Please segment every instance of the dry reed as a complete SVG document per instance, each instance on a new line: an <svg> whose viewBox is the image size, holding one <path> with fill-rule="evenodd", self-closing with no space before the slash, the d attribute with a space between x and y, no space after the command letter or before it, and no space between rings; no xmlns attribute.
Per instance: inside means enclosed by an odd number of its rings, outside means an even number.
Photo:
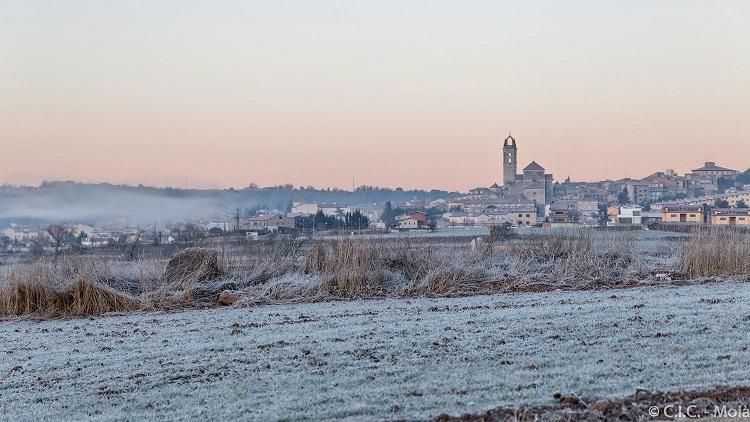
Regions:
<svg viewBox="0 0 750 422"><path fill-rule="evenodd" d="M681 271L691 278L714 276L750 275L750 234L737 228L713 228L703 228L692 233L684 245L681 260Z"/></svg>

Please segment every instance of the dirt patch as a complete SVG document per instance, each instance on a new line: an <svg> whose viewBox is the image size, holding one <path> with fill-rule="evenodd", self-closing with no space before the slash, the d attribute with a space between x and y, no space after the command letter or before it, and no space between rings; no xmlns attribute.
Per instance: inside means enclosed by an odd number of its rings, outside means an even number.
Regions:
<svg viewBox="0 0 750 422"><path fill-rule="evenodd" d="M633 395L623 398L607 398L568 396L555 394L554 398L557 403L552 405L536 406L500 407L482 413L453 416L442 414L432 420L438 422L486 422L511 420L518 421L581 421L626 420L635 421L676 419L681 411L683 417L696 418L727 417L742 417L750 414L747 406L750 401L750 387L735 387L718 386L703 390L668 392L637 390Z"/></svg>

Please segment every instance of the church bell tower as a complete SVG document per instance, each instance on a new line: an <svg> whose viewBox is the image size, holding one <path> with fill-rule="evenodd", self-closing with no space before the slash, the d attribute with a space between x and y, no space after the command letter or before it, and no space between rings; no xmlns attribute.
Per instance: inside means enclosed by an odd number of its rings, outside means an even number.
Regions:
<svg viewBox="0 0 750 422"><path fill-rule="evenodd" d="M508 186L512 185L516 182L517 166L517 148L515 139L510 135L504 140L503 151L503 182L504 186Z"/></svg>

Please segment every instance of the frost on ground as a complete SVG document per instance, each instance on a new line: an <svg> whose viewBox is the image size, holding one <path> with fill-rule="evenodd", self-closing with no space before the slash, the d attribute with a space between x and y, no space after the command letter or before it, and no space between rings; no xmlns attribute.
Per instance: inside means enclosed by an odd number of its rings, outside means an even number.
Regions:
<svg viewBox="0 0 750 422"><path fill-rule="evenodd" d="M750 385L750 315L750 284L728 282L708 285L668 286L621 290L492 295L463 298L334 302L122 316L63 321L0 321L0 415L7 420L240 419L246 420L357 419L424 419L444 413L459 414L508 405L551 403L555 393L608 397L632 394L636 388L668 390L724 385Z"/></svg>

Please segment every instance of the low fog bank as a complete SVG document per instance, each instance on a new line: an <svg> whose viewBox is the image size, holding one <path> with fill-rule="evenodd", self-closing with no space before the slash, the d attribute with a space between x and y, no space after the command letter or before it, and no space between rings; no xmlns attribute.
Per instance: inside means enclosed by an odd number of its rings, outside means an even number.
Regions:
<svg viewBox="0 0 750 422"><path fill-rule="evenodd" d="M52 222L70 221L95 223L123 219L135 224L178 221L206 217L215 214L218 209L217 204L207 200L183 198L169 198L130 193L110 193L74 200L56 195L21 197L4 202L0 206L0 220L11 220L21 218L35 221Z"/></svg>
<svg viewBox="0 0 750 422"><path fill-rule="evenodd" d="M133 224L152 224L156 222L170 222L209 217L222 210L218 202L210 199L185 197L177 198L146 193L119 191L109 191L89 192L85 189L80 192L51 191L40 189L13 195L0 195L0 224L18 221L27 221L51 223L68 221L92 223L103 223L121 219Z"/></svg>
<svg viewBox="0 0 750 422"><path fill-rule="evenodd" d="M221 215L233 215L238 208L245 215L256 209L288 210L293 202L319 202L349 204L382 203L386 201L427 200L450 198L458 194L441 191L426 191L361 187L353 192L333 189L296 188L290 185L261 188L253 186L243 189L186 190L182 189L68 182L45 182L37 187L0 186L0 227L12 222L35 223L75 222L104 223L123 219L132 224L143 224L164 223L215 217Z"/></svg>

